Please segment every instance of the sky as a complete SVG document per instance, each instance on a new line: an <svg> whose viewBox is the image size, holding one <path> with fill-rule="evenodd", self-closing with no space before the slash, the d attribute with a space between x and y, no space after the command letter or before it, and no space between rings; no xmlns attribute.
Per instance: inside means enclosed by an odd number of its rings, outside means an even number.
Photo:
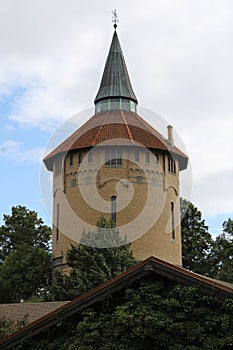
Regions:
<svg viewBox="0 0 233 350"><path fill-rule="evenodd" d="M98 89L113 33L111 10L116 9L119 15L118 34L134 91L141 106L157 113L174 126L176 132L182 140L189 158L192 171L192 191L189 199L201 211L211 234L221 234L223 221L233 217L233 164L232 160L233 140L232 134L233 126L233 2L229 0L148 0L144 2L137 0L100 1L60 0L0 0L0 145L1 183L0 225L3 221L3 214L10 214L11 206L24 205L31 210L35 210L47 225L51 225L51 218L47 211L41 191L41 170L45 172L42 160L57 129L72 116L93 107L93 102ZM80 125L85 121L80 113Z"/></svg>

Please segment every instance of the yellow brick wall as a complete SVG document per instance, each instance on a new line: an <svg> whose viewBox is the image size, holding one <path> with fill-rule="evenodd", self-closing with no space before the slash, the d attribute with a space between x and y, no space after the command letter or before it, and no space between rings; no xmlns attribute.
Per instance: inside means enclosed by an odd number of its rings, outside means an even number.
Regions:
<svg viewBox="0 0 233 350"><path fill-rule="evenodd" d="M60 175L54 177L53 186L54 202L54 226L57 221L57 203L59 203L60 210L59 217L59 240L56 239L57 233L57 227L53 226L53 258L64 257L64 263L67 249L73 244L77 244L83 230L95 226L99 216L111 217L110 209L111 205L110 200L113 195L117 196L117 226L122 236L126 235L131 242L134 254L137 259L142 260L152 255L176 264L181 265L181 237L179 221L179 181L178 162L176 161L177 174L173 175L168 172L167 152L158 152L159 158L159 166L151 155L149 165L145 161L145 149L140 149L140 163L135 163L134 158L134 151L126 147L122 149L123 166L115 167L105 167L105 148L96 147L93 157L93 162L88 164L87 151L82 151L83 161L81 165L78 164L78 151L74 151L74 166L70 166L69 154L65 157L62 171ZM171 225L171 202L174 202L175 239L172 238ZM76 180L76 185L72 187L72 180Z"/></svg>

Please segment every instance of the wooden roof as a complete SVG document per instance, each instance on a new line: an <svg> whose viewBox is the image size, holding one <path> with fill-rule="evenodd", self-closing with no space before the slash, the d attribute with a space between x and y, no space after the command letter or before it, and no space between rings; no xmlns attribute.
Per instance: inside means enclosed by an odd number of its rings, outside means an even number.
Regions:
<svg viewBox="0 0 233 350"><path fill-rule="evenodd" d="M25 303L18 303L4 304L0 304L0 318L4 318L11 321L16 322L21 320L25 318L28 324L33 322L39 319L54 310L57 309L68 302L69 301L60 301L58 302L47 302Z"/></svg>

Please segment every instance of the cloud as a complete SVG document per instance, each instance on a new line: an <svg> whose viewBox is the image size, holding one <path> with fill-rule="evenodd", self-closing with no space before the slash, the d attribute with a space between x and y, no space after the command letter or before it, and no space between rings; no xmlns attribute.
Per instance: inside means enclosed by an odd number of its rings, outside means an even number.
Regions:
<svg viewBox="0 0 233 350"><path fill-rule="evenodd" d="M28 164L37 163L41 163L43 156L44 149L42 148L35 148L28 150L24 150L21 142L17 142L13 140L7 140L1 145L0 146L0 156L5 157L12 161L13 159L17 164L21 164L30 163Z"/></svg>
<svg viewBox="0 0 233 350"><path fill-rule="evenodd" d="M217 215L224 214L233 215L233 199L232 195L233 191L233 185L232 181L233 173L233 167L227 171L209 174L205 177L195 183L194 194L192 198L196 203L200 203L201 210L203 210L206 215Z"/></svg>
<svg viewBox="0 0 233 350"><path fill-rule="evenodd" d="M16 142L12 140L8 140L6 141L1 145L0 146L0 155L3 156L10 156L14 154L15 150L19 150L18 149L20 145L20 143L18 142Z"/></svg>
<svg viewBox="0 0 233 350"><path fill-rule="evenodd" d="M233 34L233 3L229 0L156 0L148 0L146 4L138 0L117 1L120 22L117 28L132 83L140 105L152 109L167 119L176 129L188 151L193 172L193 198L207 213L229 211L230 206L231 180L231 153L233 146L232 130L233 90L233 50L231 45ZM93 105L93 100L98 89L112 34L111 21L111 10L115 8L115 1L103 0L99 2L75 0L66 0L36 1L21 0L18 4L13 0L9 0L1 3L0 22L0 100L5 96L12 96L11 110L6 116L21 126L53 131L63 122L76 113ZM10 140L0 150L0 154L10 156L17 151L21 162L35 161L40 158L40 148L25 151L23 145Z"/></svg>

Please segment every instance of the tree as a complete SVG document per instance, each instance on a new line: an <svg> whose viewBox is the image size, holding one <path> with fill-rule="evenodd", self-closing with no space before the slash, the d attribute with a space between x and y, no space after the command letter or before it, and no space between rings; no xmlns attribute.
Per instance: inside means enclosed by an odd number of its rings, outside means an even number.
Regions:
<svg viewBox="0 0 233 350"><path fill-rule="evenodd" d="M48 226L44 224L42 219L38 218L38 214L34 211L28 209L24 206L18 206L11 208L11 215L3 215L4 223L0 228L0 260L4 261L5 257L9 255L12 250L16 250L18 244L22 244L23 243L29 246L42 248L48 250L50 242L51 234L51 230Z"/></svg>
<svg viewBox="0 0 233 350"><path fill-rule="evenodd" d="M211 257L213 264L213 272L216 278L223 280L227 282L233 283L233 220L229 219L223 222L223 233L217 236L213 244L211 255Z"/></svg>
<svg viewBox="0 0 233 350"><path fill-rule="evenodd" d="M44 225L42 219L38 218L36 212L28 210L25 206L12 207L12 211L11 215L4 215L4 219L5 225L1 226L0 231L0 257L1 261L0 266L0 303L13 302L18 302L22 299L27 299L38 293L38 291L49 283L51 271L50 264L50 252L49 250L51 230L48 226Z"/></svg>
<svg viewBox="0 0 233 350"><path fill-rule="evenodd" d="M50 297L56 300L69 299L69 300L106 281L112 278L136 264L136 262L129 244L125 238L121 238L118 230L114 227L114 223L112 221L108 221L104 218L100 218L97 224L97 229L95 232L91 231L84 231L80 240L78 246L71 246L71 249L67 251L67 263L72 268L70 276L64 276L62 277L58 274L50 290ZM108 248L101 248L106 246L111 246Z"/></svg>
<svg viewBox="0 0 233 350"><path fill-rule="evenodd" d="M17 249L11 252L0 266L0 283L1 287L0 292L0 303L19 302L21 299L26 300L33 296L38 294L40 290L50 283L50 276L51 272L50 263L50 254L42 248L29 246L25 244L17 245Z"/></svg>
<svg viewBox="0 0 233 350"><path fill-rule="evenodd" d="M208 231L208 226L205 225L205 220L202 219L202 213L190 202L184 199L181 199L180 208L181 206L181 215L182 219L181 223L182 245L182 251L183 267L198 273L205 275L210 275L210 253L213 242L211 235Z"/></svg>
<svg viewBox="0 0 233 350"><path fill-rule="evenodd" d="M13 333L27 325L28 321L27 322L27 317L26 315L23 319L16 321L12 321L5 318L1 318L0 321L0 340L5 337Z"/></svg>
<svg viewBox="0 0 233 350"><path fill-rule="evenodd" d="M125 287L101 300L91 307L84 310L69 318L60 321L53 327L32 338L27 338L19 346L15 346L14 349L40 350L44 349L57 350L109 350L113 349L120 350L141 350L148 349L171 350L199 350L203 349L220 350L232 350L233 336L233 299L225 299L217 297L214 293L204 291L193 286L183 285L165 279L157 281L145 278Z"/></svg>

